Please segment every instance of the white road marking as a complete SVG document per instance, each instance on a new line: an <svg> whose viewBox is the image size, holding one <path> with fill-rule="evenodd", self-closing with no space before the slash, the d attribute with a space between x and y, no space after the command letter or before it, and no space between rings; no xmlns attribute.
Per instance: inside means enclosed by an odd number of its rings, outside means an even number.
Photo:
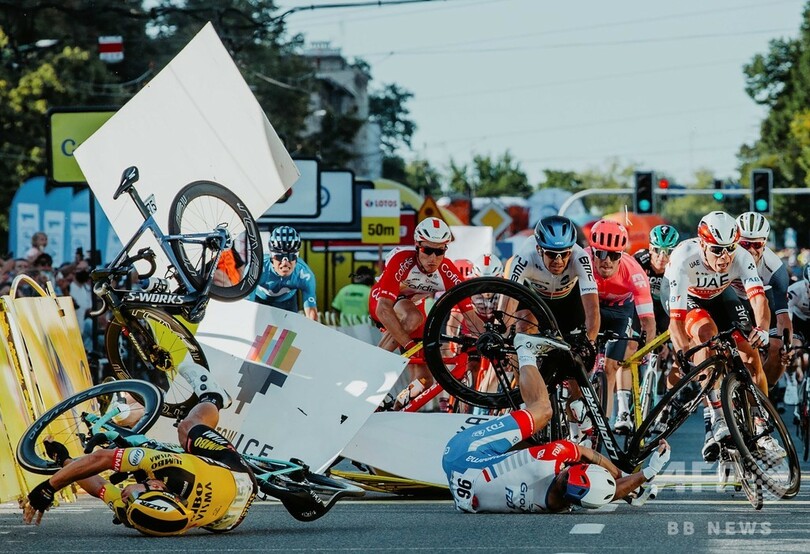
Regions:
<svg viewBox="0 0 810 554"><path fill-rule="evenodd" d="M601 534L605 526L604 524L589 523L575 524L569 533L570 534Z"/></svg>

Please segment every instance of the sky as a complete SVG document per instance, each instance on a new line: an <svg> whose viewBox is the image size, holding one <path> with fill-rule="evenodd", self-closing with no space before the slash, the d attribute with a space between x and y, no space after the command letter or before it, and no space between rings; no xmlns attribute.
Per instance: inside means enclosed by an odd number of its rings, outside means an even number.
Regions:
<svg viewBox="0 0 810 554"><path fill-rule="evenodd" d="M451 159L468 164L476 153L497 157L509 150L533 184L543 181L543 169L580 171L606 168L611 159L668 176L678 183L693 184L695 170L708 169L717 178L738 180L736 152L741 144L756 140L765 111L746 95L743 68L757 53L766 53L770 39L798 37L804 0L681 0L677 2L580 0L449 0L407 5L313 10L292 13L285 19L289 33L302 33L308 41L330 41L349 60L360 56L370 64L374 88L393 82L415 94L407 105L417 128L407 160L419 156L445 172ZM278 0L279 13L292 7L339 3L290 0Z"/></svg>

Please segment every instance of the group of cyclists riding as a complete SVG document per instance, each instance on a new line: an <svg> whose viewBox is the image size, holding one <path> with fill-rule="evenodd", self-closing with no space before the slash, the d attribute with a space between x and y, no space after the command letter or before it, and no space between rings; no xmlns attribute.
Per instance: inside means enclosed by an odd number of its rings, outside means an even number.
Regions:
<svg viewBox="0 0 810 554"><path fill-rule="evenodd" d="M585 247L578 244L577 227L563 216L546 216L505 264L489 252L473 262L471 276L500 277L530 286L549 307L564 338L579 337L569 342L585 363L594 365L600 332L611 333L605 348L607 387L617 400L616 432L631 433L630 378L618 366L637 347L631 342L615 339L642 332L650 338L669 330L672 352L682 352L736 324L754 324L746 342L739 344L740 353L758 385L765 394L785 370L782 337L810 329L810 269L804 268L804 280L789 286L785 264L765 245L771 228L762 214L747 212L736 218L717 210L700 219L696 237L679 242L679 232L670 225L659 225L650 232L649 247L630 255L628 231L620 222L604 219L593 225ZM611 461L588 446L587 421L573 419L571 438L537 446L515 447L549 423L553 411L537 361L561 344L545 336L518 332L514 339L523 407L450 437L442 462L457 509L470 512L527 512L562 511L574 505L593 509L638 490L663 469L670 457L670 446L662 440L642 471L625 476ZM242 466L228 455L234 448L214 431L219 409L230 403L227 393L193 367L189 378L203 401L179 427L180 439L190 452L236 477L219 519L196 521L176 489L187 473L181 455L164 462L164 471L151 471L139 484L115 493L98 472L145 469L151 459L145 449L101 451L78 460L62 459L66 453L55 443L48 451L65 468L33 490L24 505L24 521L38 523L59 488L75 482L110 505L119 521L152 535L177 534L197 525L224 531L240 523L255 495L255 484ZM429 217L416 225L413 248L399 248L392 252L368 299L370 315L385 331L379 346L390 351L416 352L431 299L463 281L462 271L446 255L453 233L441 219ZM720 408L718 390L710 390L704 411L706 430L703 459L716 461L720 443L729 433ZM284 230L273 233L265 269L290 275L301 243L298 235ZM462 324L478 330L489 316L492 299L471 299L458 304ZM433 379L425 366L411 367L411 378L421 384ZM784 457L782 449L767 434L759 439L760 446ZM289 289L268 284L256 293L276 295ZM667 383L676 383L680 374L677 355ZM238 476L245 475L247 488L239 486ZM606 413L612 413L613 396L609 396ZM194 451L197 443L207 445L207 451ZM407 393L398 400L404 404L411 398ZM764 368L759 349L767 355ZM697 353L694 362L707 354Z"/></svg>
<svg viewBox="0 0 810 554"><path fill-rule="evenodd" d="M606 218L593 224L585 247L579 245L575 223L560 215L539 220L532 234L503 265L489 253L474 263L472 275L498 276L528 285L540 296L554 316L564 338L582 331L574 345L584 360L594 363L599 333L608 333L612 340L603 341L608 394L606 415L613 413L614 391L617 410L614 427L617 434L631 434L634 422L630 414L631 380L627 370L618 370L620 363L635 351L636 343L620 339L644 332L649 339L669 330L671 345L661 353L671 359L667 388L682 376L677 355L736 325L751 329L746 342L739 343L740 355L758 387L766 394L787 368L783 336L793 337L793 325L810 327L810 269L805 268L804 279L790 287L786 265L766 244L771 228L764 215L750 211L735 218L722 211L711 212L700 220L696 237L682 241L675 227L660 224L649 232L649 247L629 255L629 236L624 224ZM517 411L487 425L487 431L461 433L452 439L443 462L457 507L467 511L527 511L556 509L541 501L564 469L576 460L590 461L590 484L613 482L616 499L623 489L609 464L598 463L586 448L588 436L577 429L592 429L590 422L573 420L571 435L579 445L544 445L537 451L507 450L542 427L551 416L542 376L524 381L526 374L538 371L529 354L520 360L520 387L528 417ZM430 217L419 224L414 235L415 249L401 249L391 256L371 294L370 313L386 330L381 346L410 352L421 337L425 317L424 300L442 293L464 279L458 267L444 256L453 235L442 220ZM502 469L547 460L551 451L557 471L549 476L541 469L534 469L537 483L545 483L535 495L538 501L517 507L502 494L494 507L484 500L497 474L499 491L527 482L520 470L504 473ZM721 409L719 383L708 393L704 409L705 436L702 456L708 462L717 461L721 443L730 434ZM522 349L541 354L552 348L543 339L519 333L514 341L520 358ZM458 306L469 325L476 326L486 315L470 301ZM786 453L768 434L758 438L758 446L779 458ZM425 368L414 368L411 374L417 384L431 379ZM670 457L668 447L662 444L655 461L656 467ZM753 414L755 425L765 428L765 414ZM709 355L704 349L690 360L697 364ZM502 275L478 265L485 259L489 268L504 268ZM592 502L578 502L572 492L571 502L592 506ZM657 425L666 425L666 412Z"/></svg>

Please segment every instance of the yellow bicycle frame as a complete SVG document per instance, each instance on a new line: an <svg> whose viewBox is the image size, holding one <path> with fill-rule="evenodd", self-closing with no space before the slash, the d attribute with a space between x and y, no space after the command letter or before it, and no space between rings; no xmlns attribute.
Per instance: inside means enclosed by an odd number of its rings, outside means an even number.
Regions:
<svg viewBox="0 0 810 554"><path fill-rule="evenodd" d="M643 420L643 416L641 412L640 395L640 382L638 369L644 358L645 357L668 341L670 336L668 330L649 341L643 348L638 349L632 356L621 363L619 369L625 368L630 370L632 377L632 395L634 408L633 413L635 425L635 429L639 428Z"/></svg>

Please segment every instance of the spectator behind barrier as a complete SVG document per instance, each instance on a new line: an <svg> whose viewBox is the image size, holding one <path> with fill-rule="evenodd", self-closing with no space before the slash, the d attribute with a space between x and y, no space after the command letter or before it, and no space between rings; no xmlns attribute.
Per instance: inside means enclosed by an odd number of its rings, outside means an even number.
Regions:
<svg viewBox="0 0 810 554"><path fill-rule="evenodd" d="M45 253L45 248L48 243L48 237L46 233L40 231L33 234L31 238L32 247L25 253L25 257L28 261L32 262L41 254Z"/></svg>
<svg viewBox="0 0 810 554"><path fill-rule="evenodd" d="M368 321L369 312L368 303L371 287L374 283L375 272L367 266L360 266L354 273L350 274L353 282L339 290L332 303L332 307L340 313L340 326L349 326Z"/></svg>

